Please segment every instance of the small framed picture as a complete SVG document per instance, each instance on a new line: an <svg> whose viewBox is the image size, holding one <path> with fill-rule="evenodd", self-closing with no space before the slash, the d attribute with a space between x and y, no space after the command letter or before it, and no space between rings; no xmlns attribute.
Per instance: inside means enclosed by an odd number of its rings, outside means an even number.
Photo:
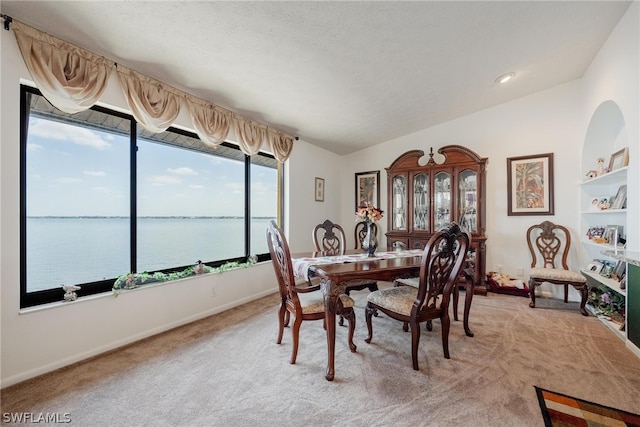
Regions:
<svg viewBox="0 0 640 427"><path fill-rule="evenodd" d="M612 154L610 160L609 167L609 171L612 171L628 166L629 158L629 151L628 147L626 147Z"/></svg>
<svg viewBox="0 0 640 427"><path fill-rule="evenodd" d="M592 261L594 262L589 263L587 267L587 270L590 272L594 273L599 274L603 266L603 264L597 261Z"/></svg>
<svg viewBox="0 0 640 427"><path fill-rule="evenodd" d="M627 186L622 184L619 188L617 193L610 205L611 209L622 209L626 207L627 191Z"/></svg>
<svg viewBox="0 0 640 427"><path fill-rule="evenodd" d="M324 201L325 183L324 179L322 178L316 177L315 180L315 201L319 201L322 202Z"/></svg>
<svg viewBox="0 0 640 427"><path fill-rule="evenodd" d="M600 272L600 275L606 278L611 278L614 270L615 269L615 265L609 263L605 263L607 264L604 264Z"/></svg>
<svg viewBox="0 0 640 427"><path fill-rule="evenodd" d="M616 246L618 245L622 236L624 226L620 225L607 225L604 232L603 236L608 244Z"/></svg>
<svg viewBox="0 0 640 427"><path fill-rule="evenodd" d="M619 282L623 280L626 275L626 262L619 260L616 265L612 274L613 279L618 281Z"/></svg>

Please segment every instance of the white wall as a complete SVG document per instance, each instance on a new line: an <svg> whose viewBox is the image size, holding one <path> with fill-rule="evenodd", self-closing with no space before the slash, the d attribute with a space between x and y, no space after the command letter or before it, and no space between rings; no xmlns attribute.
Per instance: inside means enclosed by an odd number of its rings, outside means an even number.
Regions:
<svg viewBox="0 0 640 427"><path fill-rule="evenodd" d="M286 165L286 175L288 200L285 209L285 221L288 225L285 230L292 253L313 251L312 234L313 227L327 219L339 221L342 210L340 196L344 190L340 168L342 163L340 156L302 141L297 141L289 160ZM324 202L315 201L315 177L324 178L325 188Z"/></svg>

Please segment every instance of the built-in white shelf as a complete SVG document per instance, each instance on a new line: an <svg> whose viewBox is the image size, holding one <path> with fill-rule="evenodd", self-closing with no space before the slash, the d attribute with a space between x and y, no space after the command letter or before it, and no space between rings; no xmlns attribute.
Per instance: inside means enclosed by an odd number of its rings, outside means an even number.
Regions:
<svg viewBox="0 0 640 427"><path fill-rule="evenodd" d="M595 178L581 180L579 183L581 185L589 184L600 185L604 185L616 183L621 180L625 180L628 168L628 166L626 166L600 176L594 177Z"/></svg>
<svg viewBox="0 0 640 427"><path fill-rule="evenodd" d="M621 331L620 328L622 324L614 322L604 316L597 315L595 309L587 303L586 308L591 314L595 316L617 336L622 340L626 342L626 335L625 331Z"/></svg>
<svg viewBox="0 0 640 427"><path fill-rule="evenodd" d="M621 289L618 281L605 277L597 273L592 272L587 270L581 270L582 275L589 277L610 289L626 297L626 289Z"/></svg>

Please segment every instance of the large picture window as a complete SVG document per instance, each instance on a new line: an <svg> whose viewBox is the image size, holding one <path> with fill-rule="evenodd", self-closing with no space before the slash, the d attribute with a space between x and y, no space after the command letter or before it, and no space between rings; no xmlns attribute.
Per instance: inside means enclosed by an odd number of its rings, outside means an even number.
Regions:
<svg viewBox="0 0 640 427"><path fill-rule="evenodd" d="M278 191L280 173L277 160L264 153L248 157L232 144L224 143L216 149L209 149L192 133L174 129L158 134L138 130L132 116L97 107L72 115L57 110L35 89L22 86L21 185L21 308L63 299L62 285L81 285L79 296L109 291L118 276L130 272L176 271L201 261L213 267L229 261L243 261L254 254L260 259L268 259L265 233L267 221L277 218L281 197Z"/></svg>

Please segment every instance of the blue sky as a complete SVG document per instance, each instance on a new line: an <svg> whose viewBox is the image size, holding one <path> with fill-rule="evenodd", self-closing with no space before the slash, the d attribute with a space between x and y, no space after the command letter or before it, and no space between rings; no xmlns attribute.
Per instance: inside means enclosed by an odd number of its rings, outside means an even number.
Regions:
<svg viewBox="0 0 640 427"><path fill-rule="evenodd" d="M29 216L53 215L58 216L127 216L129 212L129 155L128 138L33 117L30 122L27 152L27 207ZM244 191L243 164L237 161L146 142L138 142L138 216L240 216L244 214ZM275 216L277 200L277 170L256 165L252 170L252 216Z"/></svg>

